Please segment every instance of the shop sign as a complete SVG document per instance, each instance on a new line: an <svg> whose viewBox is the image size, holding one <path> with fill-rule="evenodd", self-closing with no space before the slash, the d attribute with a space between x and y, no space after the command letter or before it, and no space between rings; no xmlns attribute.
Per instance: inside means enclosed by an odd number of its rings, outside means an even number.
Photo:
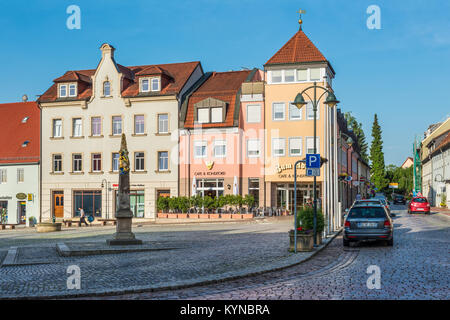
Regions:
<svg viewBox="0 0 450 320"><path fill-rule="evenodd" d="M292 170L294 166L292 163L279 166L281 165L277 165L275 169L276 169L277 173L281 173L286 170ZM297 169L306 169L306 164L303 162L302 162L297 165Z"/></svg>
<svg viewBox="0 0 450 320"><path fill-rule="evenodd" d="M28 201L33 201L33 194L28 194L27 197L28 197Z"/></svg>
<svg viewBox="0 0 450 320"><path fill-rule="evenodd" d="M202 171L198 171L200 172L194 172L194 176L225 176L226 172L224 171L219 171L213 172L207 171L209 172Z"/></svg>
<svg viewBox="0 0 450 320"><path fill-rule="evenodd" d="M23 200L27 198L27 195L24 193L18 193L17 195L16 193L16 198L20 200Z"/></svg>
<svg viewBox="0 0 450 320"><path fill-rule="evenodd" d="M12 197L10 196L0 196L0 200L12 200Z"/></svg>

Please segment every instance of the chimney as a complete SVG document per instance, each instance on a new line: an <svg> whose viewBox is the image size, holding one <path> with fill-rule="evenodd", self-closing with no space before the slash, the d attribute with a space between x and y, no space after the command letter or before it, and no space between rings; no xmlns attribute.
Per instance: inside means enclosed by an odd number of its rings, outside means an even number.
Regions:
<svg viewBox="0 0 450 320"><path fill-rule="evenodd" d="M107 43L104 43L100 48L102 52L102 59L107 58L115 59L114 58L114 54L115 48Z"/></svg>

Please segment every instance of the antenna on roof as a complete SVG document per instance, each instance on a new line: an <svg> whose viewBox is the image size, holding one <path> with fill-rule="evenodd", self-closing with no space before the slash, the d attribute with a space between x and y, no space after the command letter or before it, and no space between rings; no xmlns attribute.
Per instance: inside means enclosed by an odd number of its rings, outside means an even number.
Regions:
<svg viewBox="0 0 450 320"><path fill-rule="evenodd" d="M28 100L28 97L25 93L22 97L22 101L25 102L29 101Z"/></svg>

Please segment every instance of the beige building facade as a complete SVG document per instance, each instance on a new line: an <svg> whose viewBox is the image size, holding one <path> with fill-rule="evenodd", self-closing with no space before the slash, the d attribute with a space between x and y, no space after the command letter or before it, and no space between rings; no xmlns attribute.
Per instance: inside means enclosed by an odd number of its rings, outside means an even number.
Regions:
<svg viewBox="0 0 450 320"><path fill-rule="evenodd" d="M81 207L89 215L99 218L114 218L115 207L118 184L118 155L122 133L126 134L131 170L130 183L131 191L130 198L132 210L135 218L155 219L157 196L178 196L178 114L182 95L201 77L203 71L199 62L129 67L125 67L116 63L114 57L114 47L105 43L101 48L102 56L100 62L95 70L70 71L54 81L53 85L39 100L42 116L41 132L42 209L43 220L55 218L70 218L79 216Z"/></svg>

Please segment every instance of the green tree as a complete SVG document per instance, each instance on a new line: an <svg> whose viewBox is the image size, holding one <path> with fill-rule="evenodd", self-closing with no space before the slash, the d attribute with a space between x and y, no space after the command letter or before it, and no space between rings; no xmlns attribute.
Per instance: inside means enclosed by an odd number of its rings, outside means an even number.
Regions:
<svg viewBox="0 0 450 320"><path fill-rule="evenodd" d="M381 128L378 122L377 113L374 116L374 121L372 127L372 141L370 149L371 173L371 181L379 191L385 190L388 185L388 181L385 176L385 165L383 149L382 132Z"/></svg>
<svg viewBox="0 0 450 320"><path fill-rule="evenodd" d="M360 148L360 154L364 161L367 163L369 162L368 151L368 143L367 145L365 134L362 127L362 123L358 123L356 119L351 113L352 112L346 112L344 115L345 119L346 119L348 124L352 129L357 138L357 142Z"/></svg>

